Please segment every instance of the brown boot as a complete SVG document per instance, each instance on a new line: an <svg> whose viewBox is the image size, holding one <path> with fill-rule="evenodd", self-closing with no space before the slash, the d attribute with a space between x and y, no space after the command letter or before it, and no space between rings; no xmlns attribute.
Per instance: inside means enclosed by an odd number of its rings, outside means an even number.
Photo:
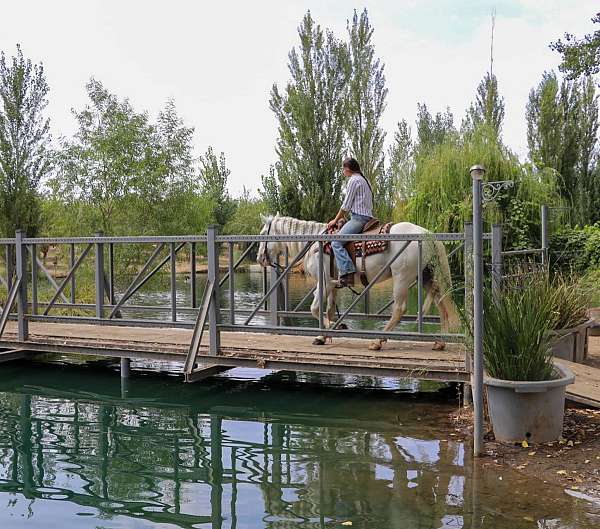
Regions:
<svg viewBox="0 0 600 529"><path fill-rule="evenodd" d="M346 274L342 275L341 275L336 283L335 287L338 288L350 287L354 286L354 277L355 273L354 272Z"/></svg>

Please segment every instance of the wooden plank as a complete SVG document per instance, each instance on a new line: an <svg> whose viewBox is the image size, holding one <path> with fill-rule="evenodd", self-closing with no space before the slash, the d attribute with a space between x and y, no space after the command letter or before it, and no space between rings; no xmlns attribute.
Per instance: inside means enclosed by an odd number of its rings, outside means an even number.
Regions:
<svg viewBox="0 0 600 529"><path fill-rule="evenodd" d="M583 364L570 362L565 360L557 360L555 362L568 367L576 376L574 384L567 386L566 395L567 399L594 407L600 408L600 369Z"/></svg>
<svg viewBox="0 0 600 529"><path fill-rule="evenodd" d="M222 336L222 355L217 359L208 355L207 344L201 345L198 352L198 362L207 365L207 371L198 370L195 379L200 379L220 371L236 366L281 369L311 370L317 372L342 372L364 374L377 372L383 376L410 376L440 380L464 380L467 375L464 363L464 344L449 344L446 351L434 351L432 342L389 341L381 351L369 351L370 339L338 338L323 346L313 346L309 337L280 334L275 336L262 333L224 332ZM163 358L182 362L187 355L192 334L192 330L173 328L108 327L86 324L68 323L31 322L28 346L31 350L110 356L129 356L139 358ZM17 347L16 328L13 322L9 322L4 343L10 343Z"/></svg>

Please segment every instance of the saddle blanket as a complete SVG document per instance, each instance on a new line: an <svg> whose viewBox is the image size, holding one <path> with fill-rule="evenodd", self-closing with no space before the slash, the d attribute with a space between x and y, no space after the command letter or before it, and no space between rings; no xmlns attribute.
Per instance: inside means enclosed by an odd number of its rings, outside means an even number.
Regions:
<svg viewBox="0 0 600 529"><path fill-rule="evenodd" d="M346 246L350 244L354 244L356 258L363 257L363 250L366 250L365 254L367 256L384 252L387 250L389 243L387 240L371 240L367 241L355 241L346 243ZM370 234L388 234L393 224L390 222L363 233L361 235ZM326 242L323 247L324 253L332 255L333 253L330 242ZM326 232L329 234L334 234L338 232L338 229L333 229Z"/></svg>

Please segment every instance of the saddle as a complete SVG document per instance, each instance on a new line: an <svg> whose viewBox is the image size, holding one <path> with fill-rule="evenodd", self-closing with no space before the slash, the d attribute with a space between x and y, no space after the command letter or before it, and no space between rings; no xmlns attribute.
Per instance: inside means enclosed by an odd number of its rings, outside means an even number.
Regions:
<svg viewBox="0 0 600 529"><path fill-rule="evenodd" d="M350 241L344 245L356 267L357 258L362 258L359 274L361 282L365 287L368 283L366 273L366 256L385 252L389 245L389 241L375 240L368 240L366 241ZM387 223L382 225L378 219L373 218L364 225L361 234L370 234L374 235L383 234L388 234L393 223ZM323 247L324 254L334 255L330 242L326 242ZM338 223L337 227L327 230L327 234L334 234L338 233L344 223ZM330 259L330 276L335 278L335 272L334 267L335 263L335 259Z"/></svg>

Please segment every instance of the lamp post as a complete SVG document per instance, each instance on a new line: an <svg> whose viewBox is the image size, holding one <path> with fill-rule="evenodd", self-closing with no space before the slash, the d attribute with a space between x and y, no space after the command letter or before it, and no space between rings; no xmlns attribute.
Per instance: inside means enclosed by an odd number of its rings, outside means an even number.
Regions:
<svg viewBox="0 0 600 529"><path fill-rule="evenodd" d="M473 449L475 458L480 456L483 450L483 372L484 368L483 347L484 320L483 297L483 234L482 207L487 203L494 201L499 192L513 186L513 181L484 182L485 168L481 165L475 165L469 170L472 178L473 210L473 369L471 382L473 390L474 420L474 440Z"/></svg>

